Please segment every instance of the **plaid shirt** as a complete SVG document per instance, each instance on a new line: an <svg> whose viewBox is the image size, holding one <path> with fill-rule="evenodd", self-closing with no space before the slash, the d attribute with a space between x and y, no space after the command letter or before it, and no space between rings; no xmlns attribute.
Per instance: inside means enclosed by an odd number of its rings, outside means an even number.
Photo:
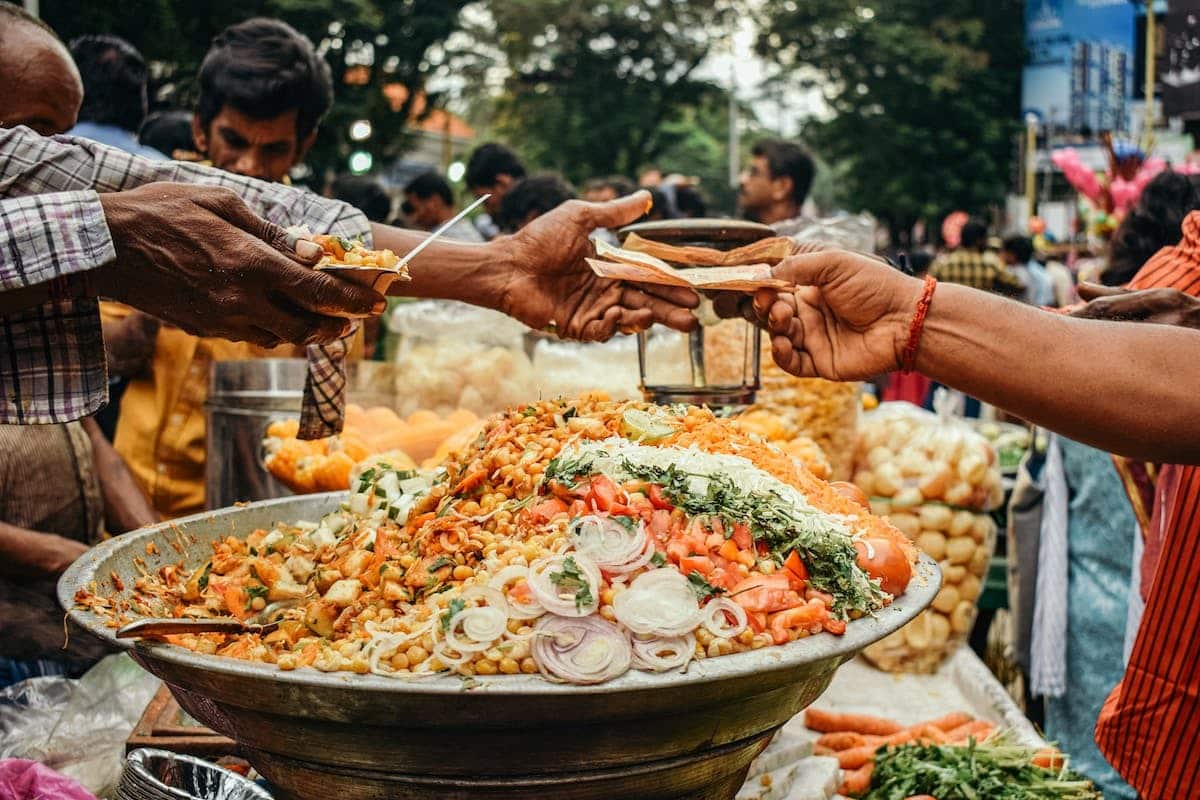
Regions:
<svg viewBox="0 0 1200 800"><path fill-rule="evenodd" d="M151 182L168 181L226 187L237 193L255 213L279 225L306 224L311 230L370 240L370 226L365 216L348 205L290 187L255 180L190 163L147 160L94 142L62 136L43 138L25 128L0 129L0 291L16 289L95 269L117 257L98 194L126 190ZM0 423L49 423L73 420L93 413L107 401L107 378L100 320L95 299L53 301L0 319ZM344 361L346 342L308 348L310 369L305 389L301 432L312 439L340 431L345 387Z"/></svg>
<svg viewBox="0 0 1200 800"><path fill-rule="evenodd" d="M1006 268L993 253L962 249L958 249L937 259L932 266L930 272L938 280L967 286L985 291L1002 293L1008 295L1022 295L1026 288L1017 276Z"/></svg>

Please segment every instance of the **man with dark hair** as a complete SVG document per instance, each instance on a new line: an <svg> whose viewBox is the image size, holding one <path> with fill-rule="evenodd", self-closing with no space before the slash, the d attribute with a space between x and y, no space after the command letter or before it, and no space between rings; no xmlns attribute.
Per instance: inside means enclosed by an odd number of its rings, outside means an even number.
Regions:
<svg viewBox="0 0 1200 800"><path fill-rule="evenodd" d="M486 211L493 217L497 218L505 195L514 184L524 178L526 174L525 168L515 153L510 149L498 143L485 143L474 150L469 159L465 176L467 188L477 197L487 194L492 195L485 204Z"/></svg>
<svg viewBox="0 0 1200 800"><path fill-rule="evenodd" d="M200 160L192 135L192 113L181 109L175 109L149 113L138 132L138 140L141 144L154 149L172 159L190 161Z"/></svg>
<svg viewBox="0 0 1200 800"><path fill-rule="evenodd" d="M1029 304L1039 306L1053 306L1055 302L1054 290L1044 266L1034 258L1034 248L1032 240L1025 236L1015 234L1006 237L1003 241L1000 253L1001 260L1007 267L1025 286L1023 299Z"/></svg>
<svg viewBox="0 0 1200 800"><path fill-rule="evenodd" d="M557 174L546 173L525 178L517 183L505 194L497 219L500 229L505 233L515 233L541 215L576 197L575 189Z"/></svg>
<svg viewBox="0 0 1200 800"><path fill-rule="evenodd" d="M759 141L752 149L752 160L740 177L738 192L738 206L747 218L774 227L786 236L790 231L790 224L799 217L814 178L815 165L807 150L798 143L777 139Z"/></svg>
<svg viewBox="0 0 1200 800"><path fill-rule="evenodd" d="M683 218L702 218L708 215L707 205L698 187L690 184L680 184L676 187L675 198L675 203L679 216Z"/></svg>
<svg viewBox="0 0 1200 800"><path fill-rule="evenodd" d="M330 195L334 198L357 208L365 214L370 221L383 223L391 218L392 200L379 180L365 175L340 174L331 182Z"/></svg>
<svg viewBox="0 0 1200 800"><path fill-rule="evenodd" d="M403 188L404 199L402 210L407 219L418 228L433 231L453 217L455 213L454 195L450 185L438 172L430 171L417 176ZM446 236L462 241L481 242L483 238L470 222L463 218L447 231Z"/></svg>
<svg viewBox="0 0 1200 800"><path fill-rule="evenodd" d="M83 102L78 114L78 123L69 133L118 148L148 158L163 158L163 153L139 142L136 135L147 113L147 67L140 53L125 40L110 35L88 35L72 40L70 50L84 85Z"/></svg>
<svg viewBox="0 0 1200 800"><path fill-rule="evenodd" d="M1006 268L996 255L986 250L988 239L988 227L982 220L972 218L963 225L960 235L960 244L957 249L936 259L930 269L930 274L939 280L968 286L986 291L997 292L1016 297L1024 296L1025 286L1018 276Z"/></svg>
<svg viewBox="0 0 1200 800"><path fill-rule="evenodd" d="M334 100L329 66L316 53L309 39L278 19L253 18L227 28L216 37L198 72L200 92L193 121L193 137L199 151L220 169L270 181L281 181L302 159L316 139L318 125Z"/></svg>

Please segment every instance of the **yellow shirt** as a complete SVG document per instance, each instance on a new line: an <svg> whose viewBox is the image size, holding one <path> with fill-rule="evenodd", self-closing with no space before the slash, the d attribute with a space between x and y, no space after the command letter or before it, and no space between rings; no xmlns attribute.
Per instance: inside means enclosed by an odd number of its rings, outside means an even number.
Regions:
<svg viewBox="0 0 1200 800"><path fill-rule="evenodd" d="M166 517L178 517L205 509L206 422L204 410L212 362L273 357L304 357L303 348L287 345L269 349L246 343L194 336L164 323L158 330L150 375L130 380L122 399L114 445L147 493L154 507ZM133 310L119 303L101 302L101 314L104 321L120 320ZM351 349L352 355L362 351L361 328Z"/></svg>

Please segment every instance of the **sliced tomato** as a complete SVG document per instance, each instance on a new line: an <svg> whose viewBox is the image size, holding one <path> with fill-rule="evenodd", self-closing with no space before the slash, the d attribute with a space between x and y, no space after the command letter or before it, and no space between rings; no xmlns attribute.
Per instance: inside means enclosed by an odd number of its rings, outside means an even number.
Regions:
<svg viewBox="0 0 1200 800"><path fill-rule="evenodd" d="M561 514L568 511L568 506L566 502L556 497L552 497L530 506L526 513L531 522L537 524L549 522L556 517Z"/></svg>
<svg viewBox="0 0 1200 800"><path fill-rule="evenodd" d="M804 599L798 592L791 588L789 577L781 572L767 576L756 575L746 578L737 584L730 593L731 598L749 612L774 612L796 607L804 604Z"/></svg>
<svg viewBox="0 0 1200 800"><path fill-rule="evenodd" d="M842 481L834 481L830 483L830 487L837 494L859 506L864 510L870 511L870 507L869 500L865 492L859 487L853 483Z"/></svg>
<svg viewBox="0 0 1200 800"><path fill-rule="evenodd" d="M903 593L912 576L911 564L903 551L892 539L880 537L870 537L853 542L858 554L857 563L870 577L880 579L882 589L892 595L898 595Z"/></svg>
<svg viewBox="0 0 1200 800"><path fill-rule="evenodd" d="M827 609L819 601L810 602L769 615L769 627L775 644L785 644L790 638L789 631L817 624L821 624L828 615Z"/></svg>
<svg viewBox="0 0 1200 800"><path fill-rule="evenodd" d="M789 554L784 563L783 567L784 571L790 578L792 587L799 591L803 591L809 576L808 571L799 556L798 551L793 549Z"/></svg>
<svg viewBox="0 0 1200 800"><path fill-rule="evenodd" d="M650 484L648 490L648 498L654 508L669 511L674 507L665 497L661 486L657 484Z"/></svg>
<svg viewBox="0 0 1200 800"><path fill-rule="evenodd" d="M732 539L740 549L749 550L754 547L754 541L749 526L743 523L739 523L734 526L732 535ZM766 543L763 543L764 548Z"/></svg>
<svg viewBox="0 0 1200 800"><path fill-rule="evenodd" d="M711 559L706 556L698 555L694 556L685 556L680 559L679 564L680 571L685 575L689 575L694 571L706 576L710 574L714 569L714 565Z"/></svg>

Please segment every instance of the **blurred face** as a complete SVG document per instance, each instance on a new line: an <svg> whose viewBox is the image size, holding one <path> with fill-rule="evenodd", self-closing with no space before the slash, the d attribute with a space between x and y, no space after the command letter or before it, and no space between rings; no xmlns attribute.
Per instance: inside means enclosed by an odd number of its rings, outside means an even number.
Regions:
<svg viewBox="0 0 1200 800"><path fill-rule="evenodd" d="M216 167L229 172L273 182L281 181L291 168L301 161L315 139L316 130L302 140L298 138L296 127L297 112L292 110L271 118L257 119L246 115L226 104L205 130L197 117L193 117L193 135L198 148Z"/></svg>
<svg viewBox="0 0 1200 800"><path fill-rule="evenodd" d="M24 125L43 135L64 133L75 126L83 95L82 83L73 61L63 46L43 31L28 25L19 25L4 34L0 56L0 103L0 127L16 127Z"/></svg>
<svg viewBox="0 0 1200 800"><path fill-rule="evenodd" d="M504 195L515 181L511 175L502 173L496 176L496 182L491 186L479 186L471 187L472 194L477 198L487 194L492 196L483 204L489 215L495 218L499 211Z"/></svg>
<svg viewBox="0 0 1200 800"><path fill-rule="evenodd" d="M584 195L584 199L589 202L607 202L617 198L616 190L610 186L604 186L588 190Z"/></svg>
<svg viewBox="0 0 1200 800"><path fill-rule="evenodd" d="M427 198L422 198L413 193L407 193L405 197L406 214L410 222L421 229L431 230L449 219L452 215L441 197L435 194Z"/></svg>
<svg viewBox="0 0 1200 800"><path fill-rule="evenodd" d="M769 223L779 219L766 219L772 207L787 203L792 193L792 180L786 177L780 178L772 178L768 162L765 156L755 156L739 177L738 204L747 217Z"/></svg>

